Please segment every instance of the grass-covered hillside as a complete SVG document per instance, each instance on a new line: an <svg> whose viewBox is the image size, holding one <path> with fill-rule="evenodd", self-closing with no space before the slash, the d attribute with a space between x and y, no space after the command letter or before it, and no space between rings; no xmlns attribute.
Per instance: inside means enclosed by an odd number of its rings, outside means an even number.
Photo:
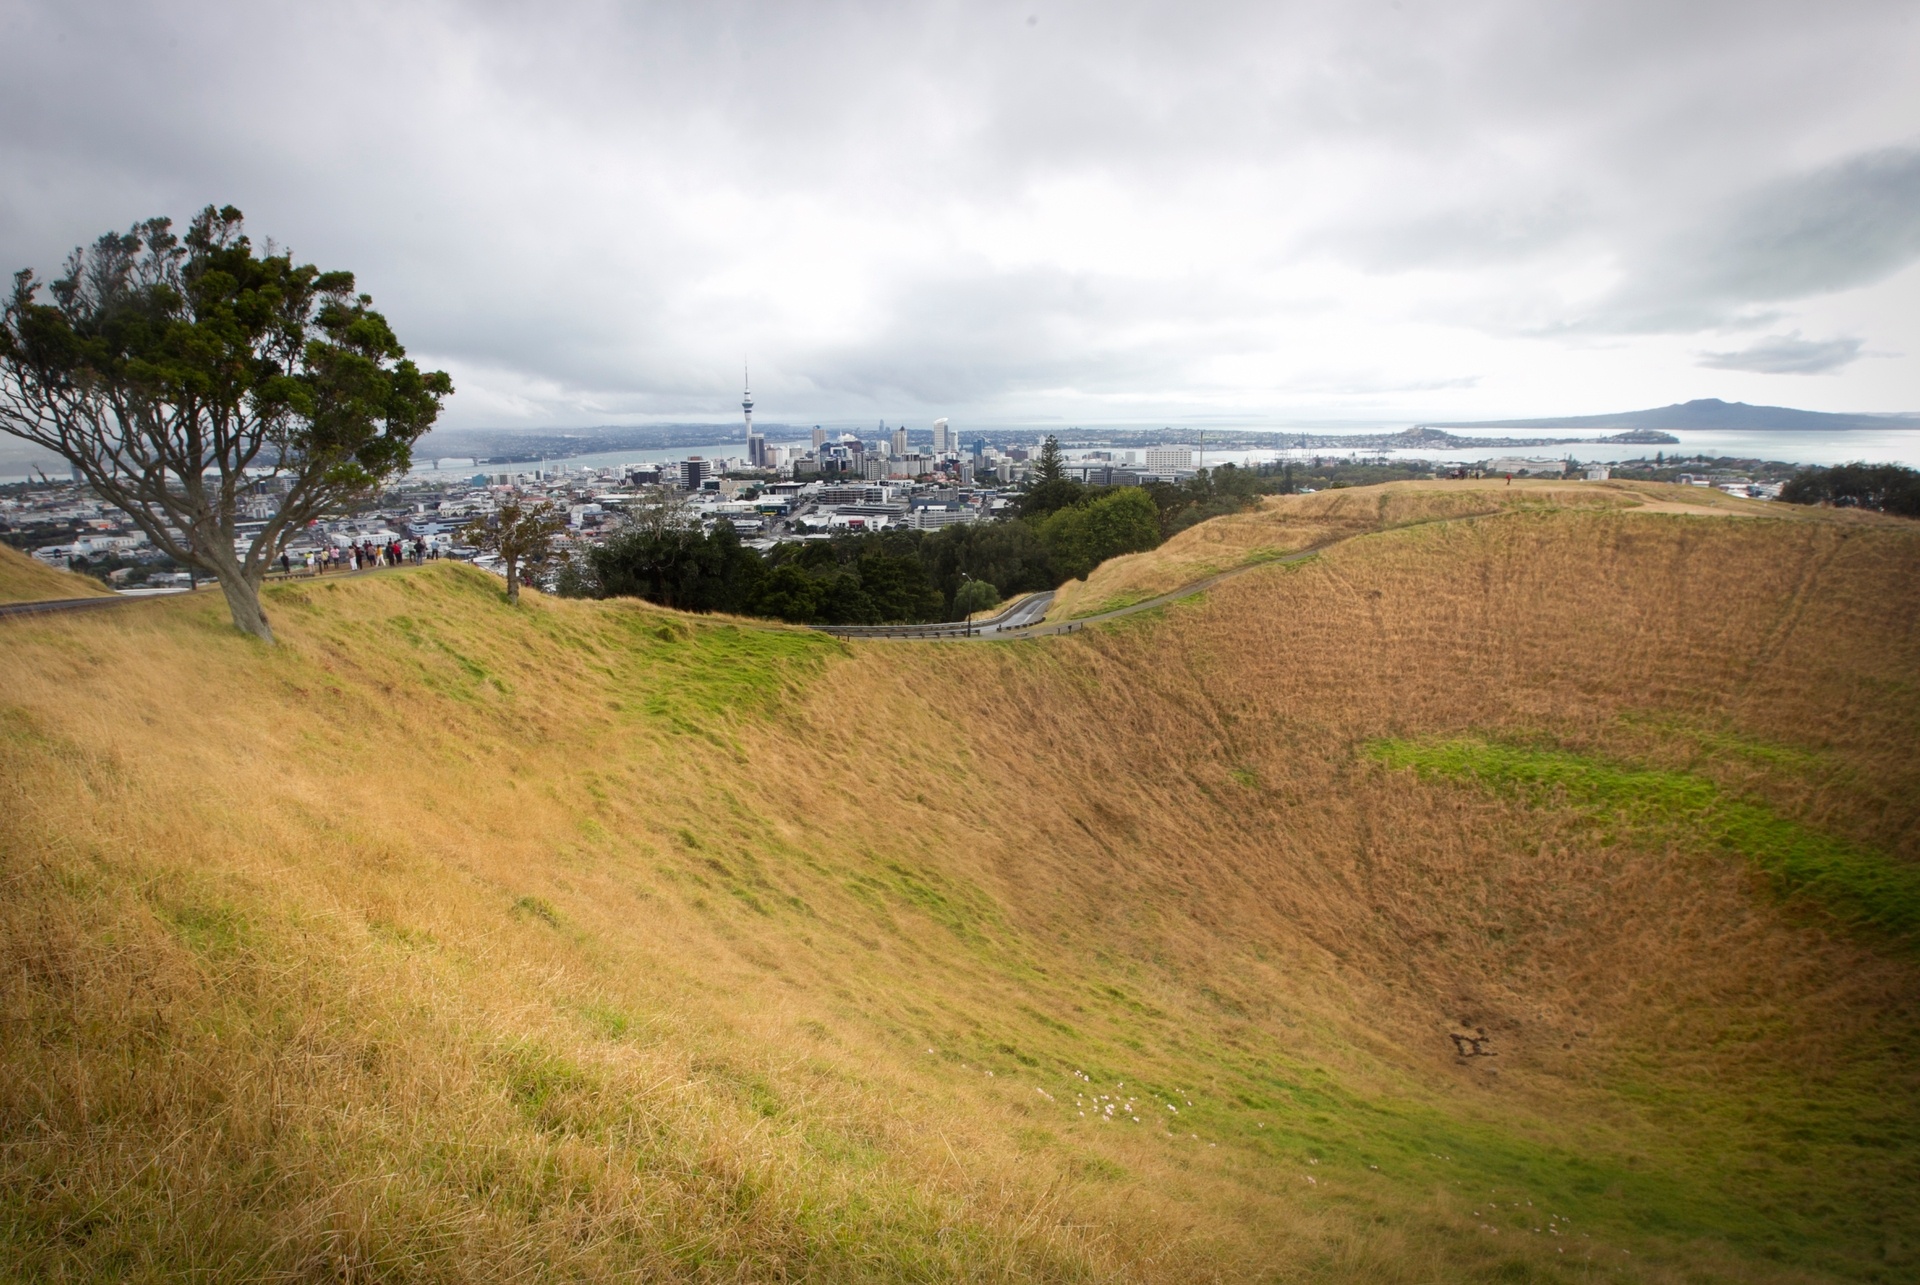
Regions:
<svg viewBox="0 0 1920 1285"><path fill-rule="evenodd" d="M1732 521L1645 493L1631 507L1576 488L1513 504L1466 488L1436 500L1354 489L1340 501L1441 518L1353 536L1302 562L1258 568L1178 606L1036 642L860 643L613 602L534 600L509 610L495 579L451 564L268 589L278 649L234 634L217 602L182 598L0 623L0 869L0 1276L25 1279L642 1280L1913 1280L1920 1262L1920 525L1775 507Z"/></svg>
<svg viewBox="0 0 1920 1285"><path fill-rule="evenodd" d="M46 565L10 547L0 545L0 603L40 601L107 595L110 591L97 580Z"/></svg>
<svg viewBox="0 0 1920 1285"><path fill-rule="evenodd" d="M1260 497L1256 507L1186 528L1152 551L1109 559L1083 578L1061 586L1049 615L1054 621L1090 616L1146 600L1224 571L1318 547L1359 534L1435 521L1543 508L1593 508L1715 516L1757 516L1779 508L1704 488L1626 481L1597 484L1541 479L1435 481L1337 488L1312 493ZM1854 515L1826 512L1823 520L1845 520Z"/></svg>

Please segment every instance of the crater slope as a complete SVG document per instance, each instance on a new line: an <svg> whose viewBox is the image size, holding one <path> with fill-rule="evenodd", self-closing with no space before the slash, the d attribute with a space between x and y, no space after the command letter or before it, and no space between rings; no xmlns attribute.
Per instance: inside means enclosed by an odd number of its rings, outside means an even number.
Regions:
<svg viewBox="0 0 1920 1285"><path fill-rule="evenodd" d="M213 602L177 599L0 624L0 851L8 892L0 902L0 1271L23 1277L448 1280L641 1275L666 1279L1905 1280L1920 1266L1920 839L1920 526L1762 506L1745 522L1679 512L1691 496L1543 487L1523 504L1467 488L1417 501L1428 520L1376 531L1392 490L1303 499L1374 513L1310 560L1259 568L1179 605L1035 642L861 643L614 602L502 601L496 580L455 565L268 588L278 649L233 635Z"/></svg>

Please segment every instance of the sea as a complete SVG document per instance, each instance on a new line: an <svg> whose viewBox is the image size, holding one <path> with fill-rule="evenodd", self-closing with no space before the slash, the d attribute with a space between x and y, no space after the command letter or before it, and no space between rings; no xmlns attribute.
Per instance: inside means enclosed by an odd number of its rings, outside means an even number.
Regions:
<svg viewBox="0 0 1920 1285"><path fill-rule="evenodd" d="M1805 433L1673 430L1677 444L1657 445L1590 442L1438 450L1427 448L1389 450L1325 446L1208 448L1196 463L1246 465L1314 458L1383 458L1468 464L1494 457L1572 458L1585 463L1650 458L1662 451L1668 458L1721 457L1826 465L1858 461L1920 467L1920 429L1878 428ZM682 459L696 455L711 459L744 456L744 442L697 447L622 450L553 458L549 461L483 465L467 459L420 460L410 474L426 481L454 481L485 473L525 473L545 468L602 469ZM8 450L0 440L0 484L35 480L42 470L56 481L69 475L65 466L50 458ZM1459 430L1460 435L1496 436L1497 430ZM770 444L804 449L806 439ZM1327 437L1334 432L1322 424L1310 436ZM1394 427L1367 426L1366 432L1391 433ZM1515 439L1553 435L1515 432ZM1069 459L1087 452L1068 450ZM1299 432L1281 429L1276 436Z"/></svg>

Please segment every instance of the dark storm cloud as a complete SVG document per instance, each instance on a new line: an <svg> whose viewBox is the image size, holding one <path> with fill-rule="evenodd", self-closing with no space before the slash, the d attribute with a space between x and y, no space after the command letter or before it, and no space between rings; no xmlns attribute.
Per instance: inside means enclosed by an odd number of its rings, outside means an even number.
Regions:
<svg viewBox="0 0 1920 1285"><path fill-rule="evenodd" d="M1702 353L1698 365L1708 368L1769 374L1829 374L1846 366L1863 356L1864 342L1857 338L1838 338L1824 341L1804 340L1795 332L1784 336L1769 336L1739 351Z"/></svg>
<svg viewBox="0 0 1920 1285"><path fill-rule="evenodd" d="M229 200L304 258L353 269L417 352L456 369L455 422L565 421L704 413L727 405L743 351L764 371L763 403L809 417L909 403L988 415L1037 397L1211 407L1474 385L1482 362L1538 366L1513 336L1674 333L1681 356L1705 346L1696 336L1830 292L1883 281L1915 258L1917 102L1906 81L1920 41L1907 3L1531 3L1524 0L1369 0L1281 4L509 4L153 5L0 0L0 40L12 55L0 88L0 265L53 267L73 243L147 215ZM1865 321L1818 326L1873 337Z"/></svg>

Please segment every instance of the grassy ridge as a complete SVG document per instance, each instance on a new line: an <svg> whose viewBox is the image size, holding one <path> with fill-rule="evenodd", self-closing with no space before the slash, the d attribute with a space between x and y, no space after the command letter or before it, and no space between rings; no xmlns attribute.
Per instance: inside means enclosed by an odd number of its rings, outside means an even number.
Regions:
<svg viewBox="0 0 1920 1285"><path fill-rule="evenodd" d="M56 600L70 598L105 596L111 591L94 578L50 567L10 547L0 545L0 603Z"/></svg>
<svg viewBox="0 0 1920 1285"><path fill-rule="evenodd" d="M1388 766L1517 793L1535 804L1566 803L1644 840L1673 841L1743 857L1774 880L1784 893L1811 896L1843 920L1909 939L1920 932L1920 869L1818 832L1749 801L1728 797L1711 781L1688 773L1628 767L1553 749L1458 739L1431 743L1385 740L1368 745L1368 754ZM1800 758L1794 751L1761 748L1759 754L1776 762ZM1756 752L1740 743L1741 753Z"/></svg>
<svg viewBox="0 0 1920 1285"><path fill-rule="evenodd" d="M1595 485L1540 479L1509 485L1493 481L1398 483L1265 498L1258 509L1212 520L1184 530L1155 550L1108 560L1086 577L1060 586L1049 619L1076 619L1164 593L1223 571L1358 535L1440 521L1459 521L1514 512L1558 512L1570 509L1661 512L1705 516L1757 517L1770 512L1764 504L1672 485L1624 482Z"/></svg>

